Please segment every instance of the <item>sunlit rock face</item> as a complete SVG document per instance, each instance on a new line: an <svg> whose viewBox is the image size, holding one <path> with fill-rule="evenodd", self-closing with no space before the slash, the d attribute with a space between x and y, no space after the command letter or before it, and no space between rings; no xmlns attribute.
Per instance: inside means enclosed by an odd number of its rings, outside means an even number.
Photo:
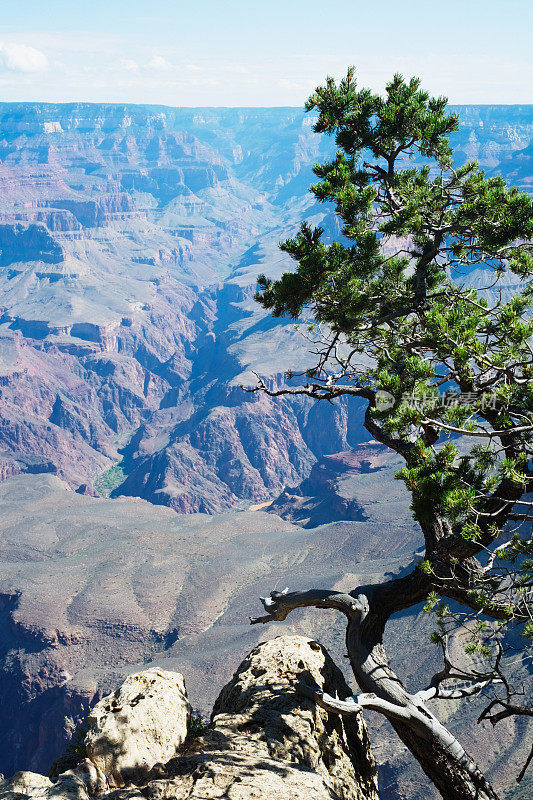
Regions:
<svg viewBox="0 0 533 800"><path fill-rule="evenodd" d="M84 753L108 787L119 788L130 782L142 782L155 764L167 762L186 740L191 717L191 707L187 699L184 680L181 674L151 668L141 673L130 675L113 694L101 700L91 711L87 719L87 731L83 740Z"/></svg>

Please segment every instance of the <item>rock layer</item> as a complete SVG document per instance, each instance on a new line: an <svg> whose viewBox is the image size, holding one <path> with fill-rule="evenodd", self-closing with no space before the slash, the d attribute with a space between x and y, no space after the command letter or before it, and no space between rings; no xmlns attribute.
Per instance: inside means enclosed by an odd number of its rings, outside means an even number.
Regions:
<svg viewBox="0 0 533 800"><path fill-rule="evenodd" d="M356 401L334 410L302 401L277 403L244 395L237 386L254 381L251 370L259 371L269 383L279 382L285 369L306 368L305 345L283 321L273 320L252 301L258 272L276 276L292 263L278 251L278 242L293 233L303 217L325 229L325 238L340 234L331 209L317 204L306 190L313 179L310 165L331 155L331 141L312 132L313 119L298 109L176 109L150 106L0 103L0 479L21 472L52 472L76 489L139 496L182 513L222 511L246 501L264 503L305 479L316 459L368 440L360 427L361 404ZM530 107L470 107L458 109L463 126L453 136L459 162L476 157L491 172L502 171L524 188L531 187L531 139L533 121ZM339 510L340 518L356 516L356 506Z"/></svg>
<svg viewBox="0 0 533 800"><path fill-rule="evenodd" d="M371 501L372 489L377 502L383 502L386 494L394 493L394 486L384 484L383 478L391 461L390 452L380 445L372 442L361 446L352 452L343 452L324 456L314 464L309 475L299 486L292 488L285 488L281 495L268 506L269 511L304 527L310 528L338 520L362 521L368 518L366 509Z"/></svg>

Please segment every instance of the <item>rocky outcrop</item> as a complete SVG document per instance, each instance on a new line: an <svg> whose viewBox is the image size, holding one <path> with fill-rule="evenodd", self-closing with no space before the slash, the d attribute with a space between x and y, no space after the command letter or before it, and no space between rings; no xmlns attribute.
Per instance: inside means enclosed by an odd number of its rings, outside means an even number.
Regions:
<svg viewBox="0 0 533 800"><path fill-rule="evenodd" d="M134 206L131 197L125 193L108 196L103 196L96 200L71 200L65 199L45 201L44 205L69 212L81 227L100 227L111 219L123 218L134 211Z"/></svg>
<svg viewBox="0 0 533 800"><path fill-rule="evenodd" d="M0 787L0 800L17 800L24 798L85 800L90 796L118 797L114 787L122 787L120 798L195 800L222 798L238 800L377 800L376 771L362 717L346 726L342 718L330 715L298 691L302 682L345 698L350 692L339 670L321 645L298 635L277 638L255 648L223 689L214 707L210 726L191 726L190 710L181 674L152 669L130 676L116 692L98 703L88 717L86 734L62 765L73 764L51 780L35 773L20 772Z"/></svg>
<svg viewBox="0 0 533 800"><path fill-rule="evenodd" d="M12 225L4 224L0 226L0 267L6 267L15 262L34 261L56 264L62 261L64 257L61 247L53 238L44 225L32 224L25 226L21 224Z"/></svg>
<svg viewBox="0 0 533 800"><path fill-rule="evenodd" d="M60 776L60 779L54 782L44 776L30 772L18 772L11 779L0 786L0 799L5 800L20 800L31 797L40 800L89 800L88 785L77 775L72 773L66 773Z"/></svg>
<svg viewBox="0 0 533 800"><path fill-rule="evenodd" d="M341 673L322 646L316 642L300 636L282 636L258 646L242 663L231 681L225 686L214 705L212 729L204 736L207 745L222 753L228 750L232 753L239 775L238 760L265 763L265 779L270 785L261 797L305 797L305 784L310 797L337 797L343 800L370 800L377 793L374 766L365 726L362 717L345 725L342 718L327 713L298 692L302 683L345 698L351 693ZM281 775L272 760L284 764L287 774ZM252 781L249 786L261 787L262 781ZM255 796L242 791L238 797ZM272 785L274 774L278 772L278 780ZM309 782L309 772L315 773Z"/></svg>

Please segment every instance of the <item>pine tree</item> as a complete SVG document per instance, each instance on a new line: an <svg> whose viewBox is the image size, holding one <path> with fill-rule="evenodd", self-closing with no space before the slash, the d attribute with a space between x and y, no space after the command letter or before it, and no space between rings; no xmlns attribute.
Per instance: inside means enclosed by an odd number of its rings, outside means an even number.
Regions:
<svg viewBox="0 0 533 800"><path fill-rule="evenodd" d="M342 226L342 239L325 244L322 230L303 224L298 235L280 246L295 259L296 269L275 282L261 275L256 299L276 316L312 317L318 358L303 384L272 391L261 381L250 390L277 394L303 394L319 400L351 396L367 401L364 424L371 437L402 456L405 463L397 477L405 483L425 544L425 558L405 576L376 585L354 587L349 594L317 589L306 592L273 593L263 603L268 614L252 622L283 620L293 609L304 606L336 608L347 616L347 650L361 694L349 702L314 695L327 709L350 715L366 707L384 714L446 800L493 800L498 796L457 740L425 706L429 697L462 697L488 687L500 673L503 629L510 623L533 635L531 591L532 505L525 498L533 486L533 327L531 309L533 290L533 200L498 177L487 177L475 161L455 168L448 136L459 127L457 115L447 113L447 98L431 98L415 77L408 82L396 74L383 97L357 88L352 68L338 85L331 77L310 97L305 110L318 112L314 131L334 136L338 149L333 161L313 168L318 180L310 189L318 200L333 204ZM435 640L443 647L445 666L426 689L411 695L389 665L382 636L390 615L424 601L439 619ZM469 648L496 659L487 674L455 668L448 659L447 639L457 615L450 612L445 599L455 600L466 615L476 620ZM489 275L487 285L472 289L472 276ZM516 285L510 296L498 288ZM513 707L509 696L498 701Z"/></svg>

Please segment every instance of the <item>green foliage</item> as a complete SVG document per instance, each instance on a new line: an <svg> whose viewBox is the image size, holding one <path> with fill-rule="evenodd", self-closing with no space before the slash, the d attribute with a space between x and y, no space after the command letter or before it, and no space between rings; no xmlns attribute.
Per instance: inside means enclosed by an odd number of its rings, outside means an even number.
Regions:
<svg viewBox="0 0 533 800"><path fill-rule="evenodd" d="M194 710L189 721L187 736L179 748L178 752L183 756L192 753L201 752L202 748L201 736L205 733L209 726L209 722L198 710Z"/></svg>
<svg viewBox="0 0 533 800"><path fill-rule="evenodd" d="M434 591L429 593L424 609L425 613L430 613L434 611L437 606L439 602L439 595ZM427 573L427 569L423 570Z"/></svg>
<svg viewBox="0 0 533 800"><path fill-rule="evenodd" d="M433 98L420 88L420 80L394 75L383 97L356 86L353 67L338 85L331 77L307 100L306 109L318 112L314 130L334 137L338 150L332 161L314 166L317 181L310 190L319 201L333 204L341 225L342 241L324 242L322 229L303 223L298 234L280 245L295 261L295 270L274 281L261 274L256 299L276 316L301 317L304 313L316 322L317 365L306 374L313 382L311 396L331 399L348 393L368 400L365 423L372 436L403 455L406 464L397 474L411 493L413 513L426 537L426 557L417 567L441 593L447 589L442 572L471 607L509 620L516 616L514 607L494 598L498 578L486 577L477 585L482 570L467 560L492 546L508 525L513 507L533 485L530 457L533 450L533 245L533 200L498 176L488 178L475 161L455 168L448 135L460 125L456 115L447 113L445 98ZM487 285L476 291L468 281L479 266L488 274ZM503 280L517 283L512 297L498 294L497 287ZM524 553L514 560L518 575L529 575ZM428 605L439 615L446 612L431 598ZM475 647L483 649L483 633L478 631ZM391 403L377 403L380 397L391 397ZM447 545L435 547L439 536Z"/></svg>
<svg viewBox="0 0 533 800"><path fill-rule="evenodd" d="M85 739L89 729L88 720L84 719L75 729L73 735L67 747L65 755L77 759L77 763L81 762L87 755L85 743Z"/></svg>
<svg viewBox="0 0 533 800"><path fill-rule="evenodd" d="M192 713L191 717L188 730L188 737L196 737L202 735L206 731L209 726L209 721L203 716L201 712L196 710Z"/></svg>
<svg viewBox="0 0 533 800"><path fill-rule="evenodd" d="M54 761L49 772L49 778L55 781L61 773L74 768L87 757L85 739L89 729L88 718L84 718L75 729L63 755Z"/></svg>
<svg viewBox="0 0 533 800"><path fill-rule="evenodd" d="M121 465L117 464L104 472L95 480L94 485L95 491L100 495L104 497L109 497L116 488L124 481L126 476Z"/></svg>

